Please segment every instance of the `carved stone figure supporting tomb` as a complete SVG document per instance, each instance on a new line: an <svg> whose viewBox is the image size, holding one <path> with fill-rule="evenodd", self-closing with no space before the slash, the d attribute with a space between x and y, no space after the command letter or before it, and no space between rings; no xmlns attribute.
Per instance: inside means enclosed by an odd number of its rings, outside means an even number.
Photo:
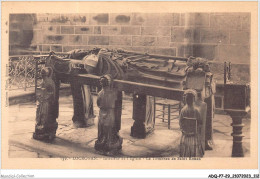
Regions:
<svg viewBox="0 0 260 179"><path fill-rule="evenodd" d="M189 89L184 92L186 104L182 109L180 113L180 121L179 121L181 132L182 130L182 135L180 143L180 157L202 157L204 154L202 143L204 143L201 139L200 129L202 125L202 120L201 115L199 110L194 104L196 93L197 92L194 90Z"/></svg>
<svg viewBox="0 0 260 179"><path fill-rule="evenodd" d="M33 135L34 140L35 139L40 140L50 141L54 139L58 125L57 121L56 123L56 119L58 116L58 107L59 83L55 78L52 68L48 67L45 67L41 72L43 79L43 84L37 96L37 103L36 120L35 131Z"/></svg>
<svg viewBox="0 0 260 179"><path fill-rule="evenodd" d="M102 154L109 155L115 155L121 150L123 141L121 137L120 137L118 133L120 129L121 116L122 104L122 93L117 91L116 89L111 88L112 83L111 78L109 75L104 75L106 76L101 77L100 81L102 88L98 95L97 102L98 107L100 108L98 120L98 139L95 143L95 149L98 151L102 152Z"/></svg>
<svg viewBox="0 0 260 179"><path fill-rule="evenodd" d="M208 61L207 63L206 59L200 58L196 58L190 57L187 63L189 67L188 66L186 84L186 89L194 89L200 93L201 95L202 101L203 99L206 104L206 113L205 130L205 134L203 135L203 139L205 135L205 150L212 150L213 148L213 129L212 125L214 116L215 105L214 98L215 88L215 84L213 79L213 75L210 71ZM203 105L200 101L200 107L204 108L204 103ZM205 115L203 109L199 109L203 113L203 117Z"/></svg>

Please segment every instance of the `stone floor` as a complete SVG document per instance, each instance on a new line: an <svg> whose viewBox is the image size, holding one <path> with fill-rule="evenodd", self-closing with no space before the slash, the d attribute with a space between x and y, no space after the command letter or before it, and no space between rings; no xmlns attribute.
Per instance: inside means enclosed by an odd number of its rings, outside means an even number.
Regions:
<svg viewBox="0 0 260 179"><path fill-rule="evenodd" d="M95 151L94 146L95 141L97 138L97 116L95 119L95 125L87 128L73 128L72 121L73 105L71 96L60 97L60 112L58 120L59 125L56 139L51 143L46 143L32 139L32 133L34 132L36 104L32 103L27 103L10 106L9 109L10 116L9 121L10 130L9 131L9 157L19 158L20 157L24 158L69 157L107 157L100 154ZM177 119L171 121L171 129L168 129L167 121L163 123L161 119L156 119L155 129L153 133L149 135L144 139L137 139L130 136L130 129L133 123L132 116L132 100L124 100L123 102L122 123L120 133L121 137L124 139L122 153L118 156L137 157L167 157L178 156L179 152L180 133L178 121ZM231 157L232 139L231 135L232 130L230 117L226 115L216 115L213 123L214 133L214 150L206 152L204 157ZM243 121L245 125L243 129L244 135L243 145L245 156L246 157L250 155L250 119L245 118ZM98 114L98 109L95 102L95 114ZM94 97L94 101L96 101L96 97Z"/></svg>

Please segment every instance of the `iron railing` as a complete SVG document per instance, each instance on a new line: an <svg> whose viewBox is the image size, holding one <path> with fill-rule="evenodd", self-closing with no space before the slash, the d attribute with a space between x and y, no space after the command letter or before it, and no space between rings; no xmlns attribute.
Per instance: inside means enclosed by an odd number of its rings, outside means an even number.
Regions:
<svg viewBox="0 0 260 179"><path fill-rule="evenodd" d="M23 55L11 56L9 57L8 72L8 80L7 84L8 90L13 90L22 89L25 91L29 88L36 88L40 86L42 82L42 80L40 72L41 70L44 66L46 59L48 56L48 54L44 55L39 55L41 56L33 55ZM58 56L62 57L66 57L68 55L65 53L59 53Z"/></svg>

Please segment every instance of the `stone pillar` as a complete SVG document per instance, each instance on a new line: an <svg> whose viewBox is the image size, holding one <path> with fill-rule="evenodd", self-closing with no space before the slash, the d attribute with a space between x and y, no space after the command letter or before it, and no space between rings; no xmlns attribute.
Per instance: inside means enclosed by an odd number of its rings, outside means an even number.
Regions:
<svg viewBox="0 0 260 179"><path fill-rule="evenodd" d="M212 150L213 148L213 126L214 110L214 95L212 94L209 98L205 98L205 101L207 105L207 114L206 119L205 136L205 149L208 150Z"/></svg>
<svg viewBox="0 0 260 179"><path fill-rule="evenodd" d="M94 117L93 104L92 98L89 86L85 85L82 85L77 82L77 80L72 80L71 83L71 88L73 100L74 114L72 119L75 126L76 127L86 127L94 124L94 120L93 122Z"/></svg>
<svg viewBox="0 0 260 179"><path fill-rule="evenodd" d="M84 108L85 118L86 126L90 126L94 125L94 120L95 116L94 113L93 98L91 92L91 86L87 85L84 85L82 86L83 90L82 92L83 96Z"/></svg>
<svg viewBox="0 0 260 179"><path fill-rule="evenodd" d="M93 100L91 92L90 87L89 85L83 85L78 83L77 79L73 77L73 76L78 74L79 73L75 68L72 73L72 78L70 84L72 93L74 110L74 114L72 119L75 127L83 128L86 127L94 125L94 117L95 119L93 104ZM96 66L98 62L98 58L94 55L89 55L91 56L85 56L83 59L84 62L85 60L84 67L88 74L95 74ZM84 51L83 53L85 55L86 55ZM78 55L80 55L80 53L78 53ZM75 54L72 55L76 55L77 53Z"/></svg>
<svg viewBox="0 0 260 179"><path fill-rule="evenodd" d="M199 129L199 134L201 135L201 139L202 143L203 151L205 151L205 146L206 140L205 135L206 137L206 118L207 108L207 104L202 100L201 95L198 94L198 98L195 103L196 106L199 110L202 120L202 124Z"/></svg>
<svg viewBox="0 0 260 179"><path fill-rule="evenodd" d="M153 108L154 103L152 101L152 97L147 96L142 94L134 94L133 97L133 115L134 123L132 127L131 128L131 136L138 138L145 138L147 134L151 133L153 130L154 122L153 118L154 112L153 113L154 107Z"/></svg>
<svg viewBox="0 0 260 179"><path fill-rule="evenodd" d="M115 129L118 133L121 128L121 123L122 107L122 91L118 92L117 93L117 98L115 102Z"/></svg>
<svg viewBox="0 0 260 179"><path fill-rule="evenodd" d="M242 122L243 117L248 113L246 111L234 110L226 110L227 113L231 116L232 120L231 127L232 125L233 131L231 135L232 136L233 136L232 156L233 157L244 157L243 149L242 144L242 140L244 136L243 137L242 131L244 124Z"/></svg>

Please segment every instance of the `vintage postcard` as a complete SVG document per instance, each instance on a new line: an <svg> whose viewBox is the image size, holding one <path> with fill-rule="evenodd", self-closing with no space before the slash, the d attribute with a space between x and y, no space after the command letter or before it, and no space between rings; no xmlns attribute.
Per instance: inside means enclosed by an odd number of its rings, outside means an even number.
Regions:
<svg viewBox="0 0 260 179"><path fill-rule="evenodd" d="M258 169L258 163L258 47L258 33L257 2L237 2L232 2L2 2L2 52L1 57L2 77L2 132L2 169Z"/></svg>

